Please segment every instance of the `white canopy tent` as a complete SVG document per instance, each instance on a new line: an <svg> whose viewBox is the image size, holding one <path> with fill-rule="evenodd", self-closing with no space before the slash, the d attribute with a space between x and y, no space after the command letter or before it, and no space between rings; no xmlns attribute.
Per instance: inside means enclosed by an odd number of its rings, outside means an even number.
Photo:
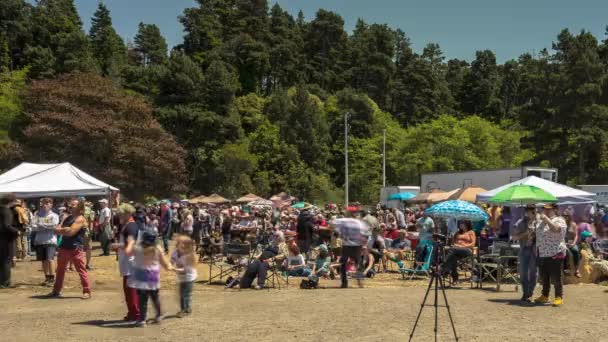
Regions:
<svg viewBox="0 0 608 342"><path fill-rule="evenodd" d="M558 200L558 204L564 205L569 204L580 204L595 203L596 194L577 189L561 184L557 183L534 176L530 176L510 183L489 191L477 194L477 202L487 202L488 200L499 192L515 185L530 185L535 186L555 196Z"/></svg>
<svg viewBox="0 0 608 342"><path fill-rule="evenodd" d="M44 164L22 163L21 164L1 175L0 176L0 194L14 193L19 198L56 197L85 196L109 196L112 191L120 190L93 177L79 169L69 163L53 164Z"/></svg>

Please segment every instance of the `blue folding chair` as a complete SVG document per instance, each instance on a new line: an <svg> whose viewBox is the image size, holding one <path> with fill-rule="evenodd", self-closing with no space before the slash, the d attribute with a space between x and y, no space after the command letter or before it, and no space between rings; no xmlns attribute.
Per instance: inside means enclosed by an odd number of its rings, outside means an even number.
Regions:
<svg viewBox="0 0 608 342"><path fill-rule="evenodd" d="M427 252L423 263L417 265L413 268L400 268L399 270L404 280L406 275L410 275L409 280L412 280L414 276L420 274L424 274L428 277L430 277L430 271L432 259L433 251L433 247L431 243L425 247Z"/></svg>

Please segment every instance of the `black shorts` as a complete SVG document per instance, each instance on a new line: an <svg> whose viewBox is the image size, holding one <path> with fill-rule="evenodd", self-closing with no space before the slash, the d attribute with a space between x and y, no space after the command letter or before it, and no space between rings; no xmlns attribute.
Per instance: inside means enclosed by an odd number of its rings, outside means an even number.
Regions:
<svg viewBox="0 0 608 342"><path fill-rule="evenodd" d="M56 252L56 248L58 248L54 245L37 245L36 248L36 259L39 261L50 261L54 260Z"/></svg>

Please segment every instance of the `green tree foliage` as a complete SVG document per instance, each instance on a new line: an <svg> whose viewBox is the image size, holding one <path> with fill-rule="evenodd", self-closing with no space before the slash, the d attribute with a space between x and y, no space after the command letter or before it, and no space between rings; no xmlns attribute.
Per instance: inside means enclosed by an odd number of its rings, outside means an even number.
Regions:
<svg viewBox="0 0 608 342"><path fill-rule="evenodd" d="M134 49L135 62L137 65L146 67L155 65L164 64L167 60L167 44L165 39L162 35L157 25L153 24L146 24L139 22L138 31L134 39L135 44Z"/></svg>
<svg viewBox="0 0 608 342"><path fill-rule="evenodd" d="M281 8L277 3L272 8L270 13L269 30L269 53L268 92L279 89L287 89L303 79L302 70L299 70L298 66L303 57L303 36L299 33L295 22L292 16Z"/></svg>
<svg viewBox="0 0 608 342"><path fill-rule="evenodd" d="M23 0L3 0L0 9L0 41L2 44L0 47L1 56L4 67L12 70L22 68L26 65L25 55L27 47L32 44L32 26L31 19L32 5ZM8 56L3 55L8 52Z"/></svg>
<svg viewBox="0 0 608 342"><path fill-rule="evenodd" d="M27 70L12 72L13 73L5 72L0 73L0 144L4 144L9 142L10 133L13 132L14 124L19 121L22 112L21 95L25 87L26 74Z"/></svg>
<svg viewBox="0 0 608 342"><path fill-rule="evenodd" d="M532 152L519 149L519 141L523 135L520 131L506 130L499 126L476 116L472 116L459 120L451 116L444 115L433 121L408 128L394 150L388 153L388 161L401 179L406 179L409 183L414 183L421 172L451 171L490 168L499 168L517 165L533 157Z"/></svg>
<svg viewBox="0 0 608 342"><path fill-rule="evenodd" d="M145 195L162 195L184 191L185 179L184 151L169 134L165 132L152 115L152 108L140 99L125 95L109 80L93 74L67 74L51 80L33 82L26 93L24 104L26 116L22 136L19 141L24 150L24 158L41 162L61 162L68 161L120 188L128 197L141 198Z"/></svg>
<svg viewBox="0 0 608 342"><path fill-rule="evenodd" d="M118 77L121 73L126 64L126 48L123 41L113 28L109 10L103 3L100 3L91 21L91 27L89 32L89 36L92 53L100 68L102 76Z"/></svg>
<svg viewBox="0 0 608 342"><path fill-rule="evenodd" d="M363 21L359 19L352 36L349 40L350 55L349 62L351 65L347 72L347 76L350 80L350 85L354 88L362 92L366 93L382 108L386 108L388 100L388 96L395 67L393 61L394 52L396 44L394 32L386 25L380 25L376 24L368 25Z"/></svg>
<svg viewBox="0 0 608 342"><path fill-rule="evenodd" d="M307 61L305 67L308 82L317 84L324 89L335 91L343 88L346 84L343 73L346 66L344 53L347 49L347 34L344 30L344 22L341 16L333 12L320 9L316 14L316 18L306 25L304 43Z"/></svg>
<svg viewBox="0 0 608 342"><path fill-rule="evenodd" d="M471 64L471 68L466 81L464 89L464 96L462 102L462 107L463 111L469 114L476 114L481 115L491 120L498 120L501 118L502 106L499 95L499 70L494 53L490 50L476 51L476 58Z"/></svg>
<svg viewBox="0 0 608 342"><path fill-rule="evenodd" d="M339 14L321 8L309 22L301 11L294 16L268 0L198 0L178 18L184 29L184 41L167 53L167 44L156 25L140 23L132 43L125 45L112 27L109 10L101 3L95 15L87 38L72 0L4 0L0 9L0 111L2 121L0 128L0 169L22 158L44 159L35 153L34 144L22 140L35 129L17 130L24 117L20 90L30 81L42 78L66 91L66 72L92 71L117 81L112 94L105 83L57 97L69 105L58 107L54 93L51 119L78 109L95 117L108 102L88 94L92 91L134 101L135 114L153 109L154 117L177 142L166 145L179 152L168 157L178 163L179 185L187 184L180 194L221 192L228 197L251 191L265 196L284 190L310 201L342 201L344 185L344 116L348 113L350 165L350 198L364 202L375 201L381 181L382 135L386 130L387 184L418 184L420 172L506 167L537 164L559 168L560 182L608 182L608 38L600 42L586 30L576 34L564 30L556 37L552 50L543 50L500 64L491 50L478 51L472 61L446 60L439 45L432 43L414 51L405 32L380 23L357 22L351 35L344 30L344 21ZM96 170L107 165L111 181L125 182L133 170L122 170L123 150L113 145L117 129L108 134L103 130L89 132L93 145L84 166ZM70 152L60 148L63 137L43 129L41 118L28 121L44 135L44 149L56 159L71 159ZM129 118L131 107L109 107L106 115ZM100 145L119 154L119 164L109 164ZM155 168L164 170L166 162L152 160ZM135 193L146 186L136 182L136 189L126 188ZM99 104L84 102L84 93ZM170 190L164 182L158 189ZM72 75L82 85L89 84ZM146 113L143 122L150 122Z"/></svg>
<svg viewBox="0 0 608 342"><path fill-rule="evenodd" d="M96 63L92 56L88 39L82 28L82 24L72 0L39 0L31 13L33 42L25 50L27 64L31 64L30 76L36 78L50 77L55 74L76 71L90 71L96 69ZM52 56L51 63L48 58Z"/></svg>

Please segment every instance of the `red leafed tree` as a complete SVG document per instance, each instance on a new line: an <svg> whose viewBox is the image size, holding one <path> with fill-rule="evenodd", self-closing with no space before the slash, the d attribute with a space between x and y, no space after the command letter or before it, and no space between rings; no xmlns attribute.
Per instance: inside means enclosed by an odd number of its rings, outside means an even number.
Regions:
<svg viewBox="0 0 608 342"><path fill-rule="evenodd" d="M25 159L31 162L69 162L100 179L120 188L127 197L139 199L146 195L166 196L184 191L187 177L184 160L185 152L152 116L152 107L142 99L127 94L111 81L95 74L66 74L54 79L33 82L25 94L24 108L25 114L22 133L18 137Z"/></svg>

